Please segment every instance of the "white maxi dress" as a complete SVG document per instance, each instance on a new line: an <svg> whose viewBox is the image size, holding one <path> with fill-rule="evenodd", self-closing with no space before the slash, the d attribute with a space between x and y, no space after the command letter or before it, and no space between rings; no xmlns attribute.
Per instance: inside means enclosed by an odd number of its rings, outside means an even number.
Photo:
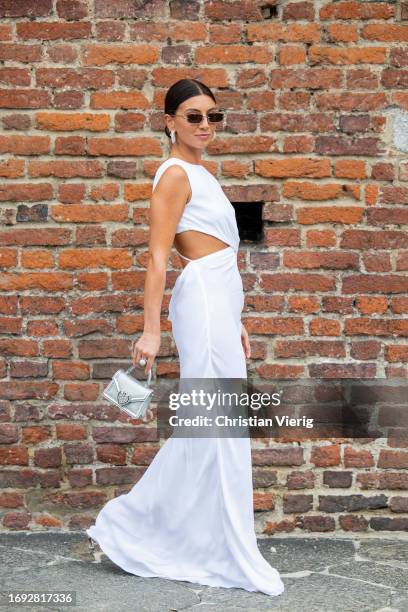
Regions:
<svg viewBox="0 0 408 612"><path fill-rule="evenodd" d="M145 577L158 577L212 586L259 591L274 597L284 592L284 586L278 571L269 564L259 551L254 527L251 446L249 437L171 437L166 440L141 478L130 491L107 502L97 516L95 524L85 531L112 561L128 573ZM153 181L153 191L165 169L174 163L183 167L189 179L192 195L183 212L176 233L192 229L218 237L229 246L188 263L176 280L169 305L169 318L180 361L180 378L247 378L246 362L241 340L241 314L244 302L243 286L237 263L239 238L234 209L216 178L202 166L171 157L159 166Z"/></svg>

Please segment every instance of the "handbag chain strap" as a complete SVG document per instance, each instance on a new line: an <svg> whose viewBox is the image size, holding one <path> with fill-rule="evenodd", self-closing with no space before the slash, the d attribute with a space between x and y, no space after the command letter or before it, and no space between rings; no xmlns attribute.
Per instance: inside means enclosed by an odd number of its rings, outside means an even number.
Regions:
<svg viewBox="0 0 408 612"><path fill-rule="evenodd" d="M148 377L146 383L148 388L150 386L152 373L151 368L148 373ZM128 374L136 367L133 363L126 371Z"/></svg>

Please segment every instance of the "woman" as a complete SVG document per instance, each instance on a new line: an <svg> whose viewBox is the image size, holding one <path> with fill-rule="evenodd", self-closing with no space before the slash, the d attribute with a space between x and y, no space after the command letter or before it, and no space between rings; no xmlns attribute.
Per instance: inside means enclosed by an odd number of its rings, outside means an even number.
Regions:
<svg viewBox="0 0 408 612"><path fill-rule="evenodd" d="M146 374L151 369L160 347L160 318L168 258L174 241L184 266L175 284L169 305L169 317L180 360L180 378L242 379L247 377L245 358L251 357L248 335L241 320L244 299L242 282L237 265L239 238L234 209L215 178L201 163L201 153L213 136L216 125L223 119L210 88L193 79L183 79L170 86L165 99L166 132L172 143L170 157L160 165L154 178L151 203L149 255L145 286L144 307L144 330L133 351L133 364L146 364ZM129 493L109 501L98 515L95 525L86 531L112 561L126 571L139 576L153 576L215 586L242 588L249 591L260 591L273 596L281 594L285 589L278 572L268 564L258 549L254 525L250 437L171 437L164 443L143 475Z"/></svg>

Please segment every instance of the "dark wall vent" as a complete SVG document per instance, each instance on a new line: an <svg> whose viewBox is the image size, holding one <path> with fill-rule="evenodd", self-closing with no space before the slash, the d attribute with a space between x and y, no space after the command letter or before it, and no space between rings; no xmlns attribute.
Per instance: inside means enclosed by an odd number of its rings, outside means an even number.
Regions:
<svg viewBox="0 0 408 612"><path fill-rule="evenodd" d="M265 5L261 5L259 8L261 12L263 19L272 19L277 18L278 14L278 9L276 5L277 4L270 4L266 3Z"/></svg>
<svg viewBox="0 0 408 612"><path fill-rule="evenodd" d="M231 202L235 210L236 217L240 238L242 241L258 242L263 239L263 208L264 202Z"/></svg>

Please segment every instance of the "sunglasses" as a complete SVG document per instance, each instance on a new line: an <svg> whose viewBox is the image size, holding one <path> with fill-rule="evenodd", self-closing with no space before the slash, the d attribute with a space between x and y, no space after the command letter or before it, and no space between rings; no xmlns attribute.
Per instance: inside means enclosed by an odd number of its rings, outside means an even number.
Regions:
<svg viewBox="0 0 408 612"><path fill-rule="evenodd" d="M173 116L181 116L187 119L188 122L192 124L200 124L205 116L198 112L188 112L186 115L171 113ZM207 116L208 122L211 123L217 123L221 122L224 118L224 112L220 110L221 111L210 111Z"/></svg>

